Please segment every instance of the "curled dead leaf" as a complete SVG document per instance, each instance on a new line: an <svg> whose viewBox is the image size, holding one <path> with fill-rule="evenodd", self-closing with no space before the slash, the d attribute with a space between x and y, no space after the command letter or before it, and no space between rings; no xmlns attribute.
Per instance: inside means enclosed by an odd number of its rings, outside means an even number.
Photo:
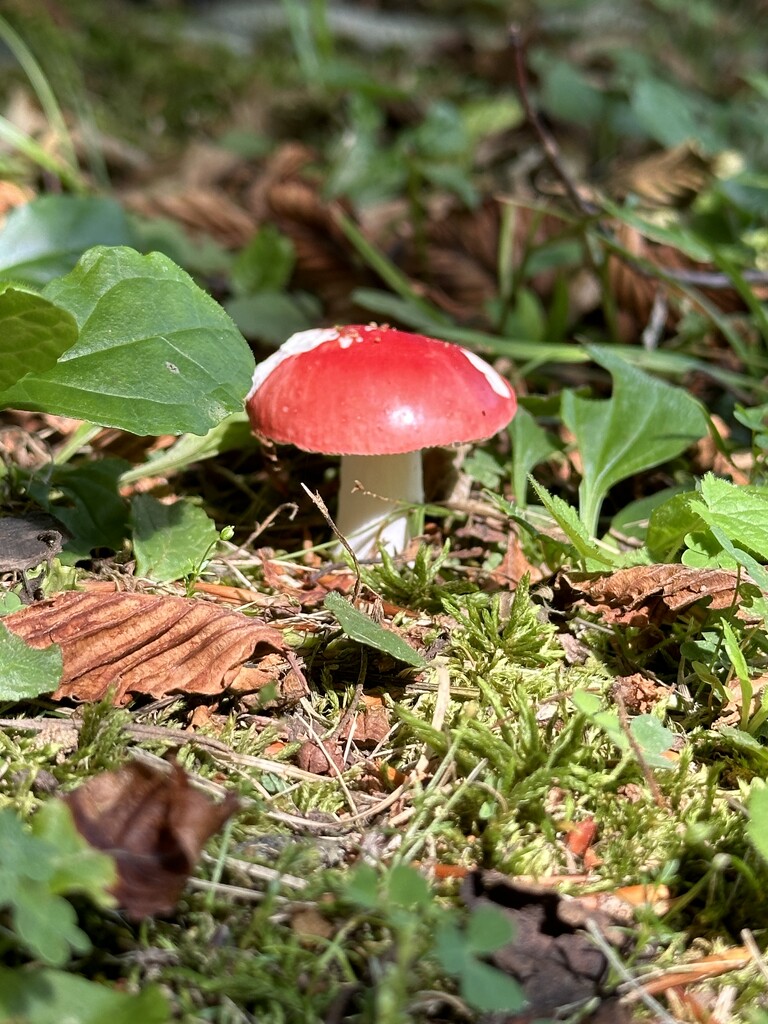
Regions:
<svg viewBox="0 0 768 1024"><path fill-rule="evenodd" d="M285 649L279 631L241 613L200 600L132 593L73 592L69 591L5 617L5 626L37 650L59 643L63 657L63 677L53 699L101 700L112 687L116 704L124 704L139 695L158 699L174 692L216 696L234 684L240 692L277 681L283 661L268 663L269 671L242 671L245 661L261 663L265 654Z"/></svg>
<svg viewBox="0 0 768 1024"><path fill-rule="evenodd" d="M743 573L740 578L736 572L722 569L692 568L675 564L656 564L631 567L608 574L560 572L552 583L557 607L568 609L577 605L590 607L609 623L643 627L671 622L698 602L706 601L710 609L719 610L740 604L738 585L746 581Z"/></svg>
<svg viewBox="0 0 768 1024"><path fill-rule="evenodd" d="M64 798L71 811L78 831L92 846L109 854L115 859L118 876L113 892L121 908L133 919L172 912L207 840L237 811L238 801L231 793L219 804L192 786L186 772L175 762L169 772L133 761L117 772L105 772L95 776Z"/></svg>

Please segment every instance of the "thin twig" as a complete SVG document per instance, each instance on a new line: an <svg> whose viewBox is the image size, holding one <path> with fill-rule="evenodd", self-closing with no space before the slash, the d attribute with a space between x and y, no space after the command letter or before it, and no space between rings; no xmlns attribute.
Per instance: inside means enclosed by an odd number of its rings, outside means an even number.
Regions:
<svg viewBox="0 0 768 1024"><path fill-rule="evenodd" d="M619 723L633 753L637 760L657 806L663 810L669 810L669 805L661 790L659 784L640 747L631 731L629 717L624 699L617 687L612 694L618 709Z"/></svg>
<svg viewBox="0 0 768 1024"><path fill-rule="evenodd" d="M338 540L350 556L356 578L355 585L352 596L352 602L356 603L359 597L362 586L362 580L360 564L355 553L346 537L339 530L319 492L312 492L302 481L301 486L316 506L323 516Z"/></svg>
<svg viewBox="0 0 768 1024"><path fill-rule="evenodd" d="M593 919L587 919L586 928L595 943L613 968L621 977L636 999L640 1001L656 1016L657 1024L682 1024L679 1020L667 1013L663 1006L643 989L641 983L630 974L616 951L605 938L597 924Z"/></svg>
<svg viewBox="0 0 768 1024"><path fill-rule="evenodd" d="M583 215L592 216L599 212L597 208L584 200L573 182L560 157L559 149L553 137L542 121L530 100L530 89L525 54L525 47L522 30L519 25L512 23L508 29L508 37L512 51L517 88L526 117L534 130L542 146L546 157L555 173L560 180L573 206Z"/></svg>

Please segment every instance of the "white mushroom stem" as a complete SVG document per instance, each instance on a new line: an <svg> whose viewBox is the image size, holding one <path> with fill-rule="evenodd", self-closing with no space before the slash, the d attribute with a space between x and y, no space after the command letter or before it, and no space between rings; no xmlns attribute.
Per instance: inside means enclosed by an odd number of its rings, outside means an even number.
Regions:
<svg viewBox="0 0 768 1024"><path fill-rule="evenodd" d="M376 558L379 545L393 555L404 551L410 538L410 520L414 517L411 509L398 507L402 505L420 505L424 501L421 450L402 454L366 456L346 455L341 458L337 525L359 559ZM355 489L356 481L361 483L364 490Z"/></svg>

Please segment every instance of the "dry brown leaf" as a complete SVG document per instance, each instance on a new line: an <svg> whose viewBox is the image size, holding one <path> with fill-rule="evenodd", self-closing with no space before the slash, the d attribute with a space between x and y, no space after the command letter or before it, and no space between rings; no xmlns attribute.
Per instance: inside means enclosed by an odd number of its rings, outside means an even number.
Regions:
<svg viewBox="0 0 768 1024"><path fill-rule="evenodd" d="M209 796L193 788L185 771L175 762L170 774L134 761L117 772L105 772L95 776L64 798L72 813L77 829L90 844L115 858L119 879L112 891L120 906L132 919L168 913L173 910L206 842L238 808L235 794L230 794L218 805Z"/></svg>
<svg viewBox="0 0 768 1024"><path fill-rule="evenodd" d="M137 695L160 698L171 693L218 694L236 682L239 690L253 689L275 680L280 666L270 663L268 672L241 673L244 661L263 659L265 652L256 650L264 646L278 652L284 649L281 633L255 619L208 602L186 598L133 593L73 592L69 591L5 617L4 624L34 648L41 649L55 643L61 645L64 665L62 680L52 699L101 700L113 686L115 703L124 704Z"/></svg>
<svg viewBox="0 0 768 1024"><path fill-rule="evenodd" d="M148 218L164 217L177 221L194 236L204 236L213 238L226 248L240 249L251 239L258 225L253 217L221 189L208 187L204 188L188 188L183 191L159 191L152 193L137 190L126 193L123 197L123 202L130 210Z"/></svg>
<svg viewBox="0 0 768 1024"><path fill-rule="evenodd" d="M387 737L391 729L389 712L380 697L364 695L361 699L361 706L350 720L346 722L339 735L339 740L346 741L351 738L357 746L375 747Z"/></svg>
<svg viewBox="0 0 768 1024"><path fill-rule="evenodd" d="M694 568L671 564L657 564L646 566L638 566L605 574L560 572L555 579L553 585L558 607L587 606L598 612L606 622L640 627L674 621L682 613L701 601L707 601L709 609L718 610L739 604L738 583L745 581L736 572L722 569Z"/></svg>
<svg viewBox="0 0 768 1024"><path fill-rule="evenodd" d="M631 192L653 207L687 204L706 188L713 175L713 161L702 153L694 143L687 141L668 150L658 151L629 162L623 162L612 172L608 185L613 196L621 200Z"/></svg>

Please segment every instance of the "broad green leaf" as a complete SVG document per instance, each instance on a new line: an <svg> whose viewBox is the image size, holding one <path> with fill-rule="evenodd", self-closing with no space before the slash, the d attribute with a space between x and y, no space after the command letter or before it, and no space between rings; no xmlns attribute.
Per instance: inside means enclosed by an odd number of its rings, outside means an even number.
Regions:
<svg viewBox="0 0 768 1024"><path fill-rule="evenodd" d="M120 551L129 531L127 502L119 495L119 481L130 465L125 459L104 458L97 461L80 464L56 466L49 481L38 479L31 483L29 489L31 496L66 527L70 536L60 556L61 562L71 565L90 556L92 550L103 548ZM51 500L50 488L61 495L61 499Z"/></svg>
<svg viewBox="0 0 768 1024"><path fill-rule="evenodd" d="M664 753L671 749L676 739L676 734L670 730L655 716L648 714L642 714L632 718L630 724L630 731L640 750L646 763L657 769L670 769L674 763L663 757Z"/></svg>
<svg viewBox="0 0 768 1024"><path fill-rule="evenodd" d="M101 1024L107 1021L111 1024L166 1024L171 1018L167 1002L157 986L145 986L136 996L86 979L75 974L52 969L0 968L0 1012L3 1020L21 1024Z"/></svg>
<svg viewBox="0 0 768 1024"><path fill-rule="evenodd" d="M512 484L516 502L519 507L525 508L527 503L527 495L528 477L534 467L552 457L558 450L550 436L536 421L527 409L519 407L514 418L508 428L509 435L512 443Z"/></svg>
<svg viewBox="0 0 768 1024"><path fill-rule="evenodd" d="M391 868L386 877L386 888L388 901L393 905L401 907L429 907L434 899L430 886L425 877L418 870L402 863Z"/></svg>
<svg viewBox="0 0 768 1024"><path fill-rule="evenodd" d="M215 545L218 537L216 526L203 509L182 498L168 506L149 495L136 495L131 504L131 517L133 528L133 545L136 558L136 575L157 581L167 582L179 579L197 570Z"/></svg>
<svg viewBox="0 0 768 1024"><path fill-rule="evenodd" d="M37 883L22 876L17 879L13 920L14 929L22 943L35 957L52 966L62 966L73 953L82 954L90 950L91 944L86 934L78 927L76 910L66 899L52 894L43 883Z"/></svg>
<svg viewBox="0 0 768 1024"><path fill-rule="evenodd" d="M632 110L651 138L669 148L693 139L703 148L711 153L727 148L727 140L718 136L712 129L712 105L705 102L702 96L687 91L673 84L651 77L643 77L634 86L631 97Z"/></svg>
<svg viewBox="0 0 768 1024"><path fill-rule="evenodd" d="M562 394L562 416L565 424L575 437L583 464L583 475L579 493L581 518L590 536L596 535L601 504L610 488L620 481L677 456L708 430L708 420L700 403L686 392L649 376L603 347L593 346L588 349L594 360L609 371L613 379L613 393L609 400L584 399L570 390Z"/></svg>
<svg viewBox="0 0 768 1024"><path fill-rule="evenodd" d="M310 329L316 325L322 313L314 298L309 296L297 296L283 292L263 291L257 294L238 296L225 302L224 307L237 326L246 336L278 346L294 333Z"/></svg>
<svg viewBox="0 0 768 1024"><path fill-rule="evenodd" d="M62 674L62 658L60 646L53 644L41 650L31 648L21 638L10 632L4 624L0 622L0 700L14 702L34 698L46 693L50 693L57 688Z"/></svg>
<svg viewBox="0 0 768 1024"><path fill-rule="evenodd" d="M70 314L35 292L20 286L0 283L0 406L4 405L2 393L30 372L44 372L54 365L61 355L76 342L78 335L77 323Z"/></svg>
<svg viewBox="0 0 768 1024"><path fill-rule="evenodd" d="M345 881L344 895L350 901L367 908L373 908L377 906L379 901L378 886L378 876L374 868L366 863L359 863L350 873Z"/></svg>
<svg viewBox="0 0 768 1024"><path fill-rule="evenodd" d="M250 386L254 364L253 356L229 317L214 300L199 289L188 275L160 253L142 256L129 248L96 248L88 251L69 275L46 286L45 296L71 313L80 327L80 339L49 372L29 376L8 391L4 398L16 406L72 416L142 434L204 433L229 413L239 409Z"/></svg>
<svg viewBox="0 0 768 1024"><path fill-rule="evenodd" d="M0 848L4 852L0 864L0 906L9 907L14 930L20 942L36 957L52 965L60 965L67 961L71 951L84 952L90 948L89 940L77 925L77 917L71 904L51 890L51 880L55 873L56 848L52 843L32 835L9 807L0 811Z"/></svg>
<svg viewBox="0 0 768 1024"><path fill-rule="evenodd" d="M768 861L768 787L764 786L757 787L753 784L747 804L747 808L749 815L749 822L747 828L748 835L754 847Z"/></svg>
<svg viewBox="0 0 768 1024"><path fill-rule="evenodd" d="M40 285L69 272L85 251L97 245L127 245L133 242L132 232L123 208L111 198L49 195L34 200L11 211L0 234L0 278Z"/></svg>
<svg viewBox="0 0 768 1024"><path fill-rule="evenodd" d="M396 634L384 628L369 617L355 608L351 603L335 592L326 594L324 606L333 613L345 634L354 640L388 654L394 658L415 667L424 667L427 663L423 656Z"/></svg>

